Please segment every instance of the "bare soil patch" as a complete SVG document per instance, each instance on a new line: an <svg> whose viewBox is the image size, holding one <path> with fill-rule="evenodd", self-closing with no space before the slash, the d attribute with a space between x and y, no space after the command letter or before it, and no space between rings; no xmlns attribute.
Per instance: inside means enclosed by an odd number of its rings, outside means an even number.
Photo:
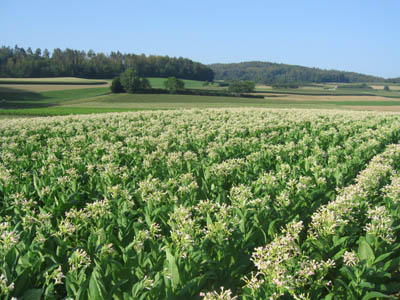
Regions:
<svg viewBox="0 0 400 300"><path fill-rule="evenodd" d="M382 90L384 89L384 85L371 85L371 87L378 90ZM393 86L389 85L389 89L394 90L400 90L400 86Z"/></svg>

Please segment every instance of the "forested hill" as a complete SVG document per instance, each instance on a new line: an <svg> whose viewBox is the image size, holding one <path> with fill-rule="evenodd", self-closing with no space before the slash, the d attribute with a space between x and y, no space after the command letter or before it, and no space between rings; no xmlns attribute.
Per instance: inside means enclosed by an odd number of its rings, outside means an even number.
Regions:
<svg viewBox="0 0 400 300"><path fill-rule="evenodd" d="M135 68L142 77L165 77L174 76L179 78L206 81L212 81L214 77L213 71L206 65L184 58L179 58L164 56L125 54L118 52L112 52L108 55L101 53L96 53L90 49L88 52L78 50L68 49L63 50L56 48L51 54L47 49L41 50L39 48L33 51L30 47L26 49L15 46L14 48L7 47L3 46L0 50L0 77L70 77L99 78L103 79L115 77L124 71L128 68Z"/></svg>
<svg viewBox="0 0 400 300"><path fill-rule="evenodd" d="M386 80L387 82L392 83L400 83L400 77L396 77L398 78L391 78Z"/></svg>
<svg viewBox="0 0 400 300"><path fill-rule="evenodd" d="M274 63L253 61L254 62L248 62L224 64L215 64L209 65L214 72L216 80L251 80L260 83L270 84L284 82L304 83L309 82L319 83L332 82L350 83L355 82L382 82L386 80L383 78L356 73L333 70L325 70L300 66Z"/></svg>

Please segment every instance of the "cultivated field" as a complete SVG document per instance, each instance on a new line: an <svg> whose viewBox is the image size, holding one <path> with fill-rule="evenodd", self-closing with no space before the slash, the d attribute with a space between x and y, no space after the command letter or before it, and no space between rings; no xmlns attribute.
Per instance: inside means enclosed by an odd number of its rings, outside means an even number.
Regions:
<svg viewBox="0 0 400 300"><path fill-rule="evenodd" d="M49 82L47 81L55 82L59 82L88 83L92 83L98 81L103 81L105 80L87 79L75 77L51 77L45 78L47 77L42 77L40 78L0 78L0 82L14 81L25 82L29 82L34 81L42 83L43 82Z"/></svg>
<svg viewBox="0 0 400 300"><path fill-rule="evenodd" d="M71 84L67 85L63 84L62 85L54 84L29 84L24 85L18 84L0 84L0 94L5 93L22 93L31 92L38 93L50 91L54 91L69 90L87 88L97 88L101 87L108 88L110 84L106 84L96 85L75 85Z"/></svg>
<svg viewBox="0 0 400 300"><path fill-rule="evenodd" d="M19 79L1 78L0 83L0 116L46 116L111 112L166 109L198 108L251 107L274 108L306 108L357 110L373 110L398 112L400 108L400 93L396 90L387 91L379 90L356 90L349 89L332 91L327 89L337 85L315 85L302 87L298 89L273 89L268 86L258 86L255 95L264 95L264 99L256 99L233 97L199 96L189 95L147 94L143 95L137 94L110 94L109 85L109 80L92 80L76 78L35 78ZM204 86L204 82L199 81L185 80L185 87L192 89L225 90L216 84ZM164 78L148 78L154 88L163 88Z"/></svg>
<svg viewBox="0 0 400 300"><path fill-rule="evenodd" d="M400 85L388 85L388 86L390 89L391 90L400 90ZM382 90L384 89L384 85L371 85L371 87L375 89Z"/></svg>
<svg viewBox="0 0 400 300"><path fill-rule="evenodd" d="M107 88L83 89L12 95L8 94L7 101L0 104L0 115L31 116L44 116L114 112L145 110L153 110L203 108L222 108L237 107L248 108L252 107L269 108L337 109L348 110L379 110L397 112L400 107L400 99L381 98L373 96L315 96L293 95L266 95L264 99L255 99L235 97L225 97L161 94L157 95L145 94L110 94Z"/></svg>
<svg viewBox="0 0 400 300"><path fill-rule="evenodd" d="M109 88L109 80L98 80L86 79L71 77L59 77L57 78L0 78L0 96L5 94L12 93L27 93L31 92L36 93L50 91L69 90L87 88L100 88L98 87Z"/></svg>
<svg viewBox="0 0 400 300"><path fill-rule="evenodd" d="M0 298L5 299L124 299L355 299L396 298L400 288L400 177L400 118L399 114L328 110L240 109L196 109L11 120L0 123L0 254L4 258L0 265Z"/></svg>

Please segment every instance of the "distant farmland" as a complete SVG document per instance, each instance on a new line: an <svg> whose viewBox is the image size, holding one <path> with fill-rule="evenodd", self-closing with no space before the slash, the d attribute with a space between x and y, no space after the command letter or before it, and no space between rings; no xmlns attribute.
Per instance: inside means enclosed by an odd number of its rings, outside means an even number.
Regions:
<svg viewBox="0 0 400 300"><path fill-rule="evenodd" d="M77 114L146 110L192 108L244 107L277 108L311 108L367 110L400 111L400 93L394 84L390 86L391 91L385 91L378 89L359 90L347 89L343 90L333 89L337 85L331 84L322 84L305 86L297 89L274 89L270 86L256 86L256 95L264 95L264 99L253 99L234 97L225 97L159 94L155 95L127 94L111 94L109 88L110 80L93 80L77 78L33 78L19 79L1 78L0 83L0 115L9 116L49 116L54 115ZM201 81L185 80L185 88L225 91L226 87L219 87L217 83L208 85ZM164 78L148 78L154 88L163 88Z"/></svg>

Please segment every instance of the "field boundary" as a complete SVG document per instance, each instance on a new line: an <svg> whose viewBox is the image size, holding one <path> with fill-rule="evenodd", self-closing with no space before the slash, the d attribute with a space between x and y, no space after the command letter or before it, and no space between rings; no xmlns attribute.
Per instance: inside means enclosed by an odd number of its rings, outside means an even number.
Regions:
<svg viewBox="0 0 400 300"><path fill-rule="evenodd" d="M257 90L252 93L257 93L278 94L284 94L312 96L378 96L396 98L400 98L400 97L392 96L377 95L372 93L327 93L315 92L307 92L287 91L275 91Z"/></svg>
<svg viewBox="0 0 400 300"><path fill-rule="evenodd" d="M0 85L4 84L8 84L29 85L101 85L108 84L108 82L106 81L95 81L91 82L73 81L28 81L8 80L0 80Z"/></svg>

